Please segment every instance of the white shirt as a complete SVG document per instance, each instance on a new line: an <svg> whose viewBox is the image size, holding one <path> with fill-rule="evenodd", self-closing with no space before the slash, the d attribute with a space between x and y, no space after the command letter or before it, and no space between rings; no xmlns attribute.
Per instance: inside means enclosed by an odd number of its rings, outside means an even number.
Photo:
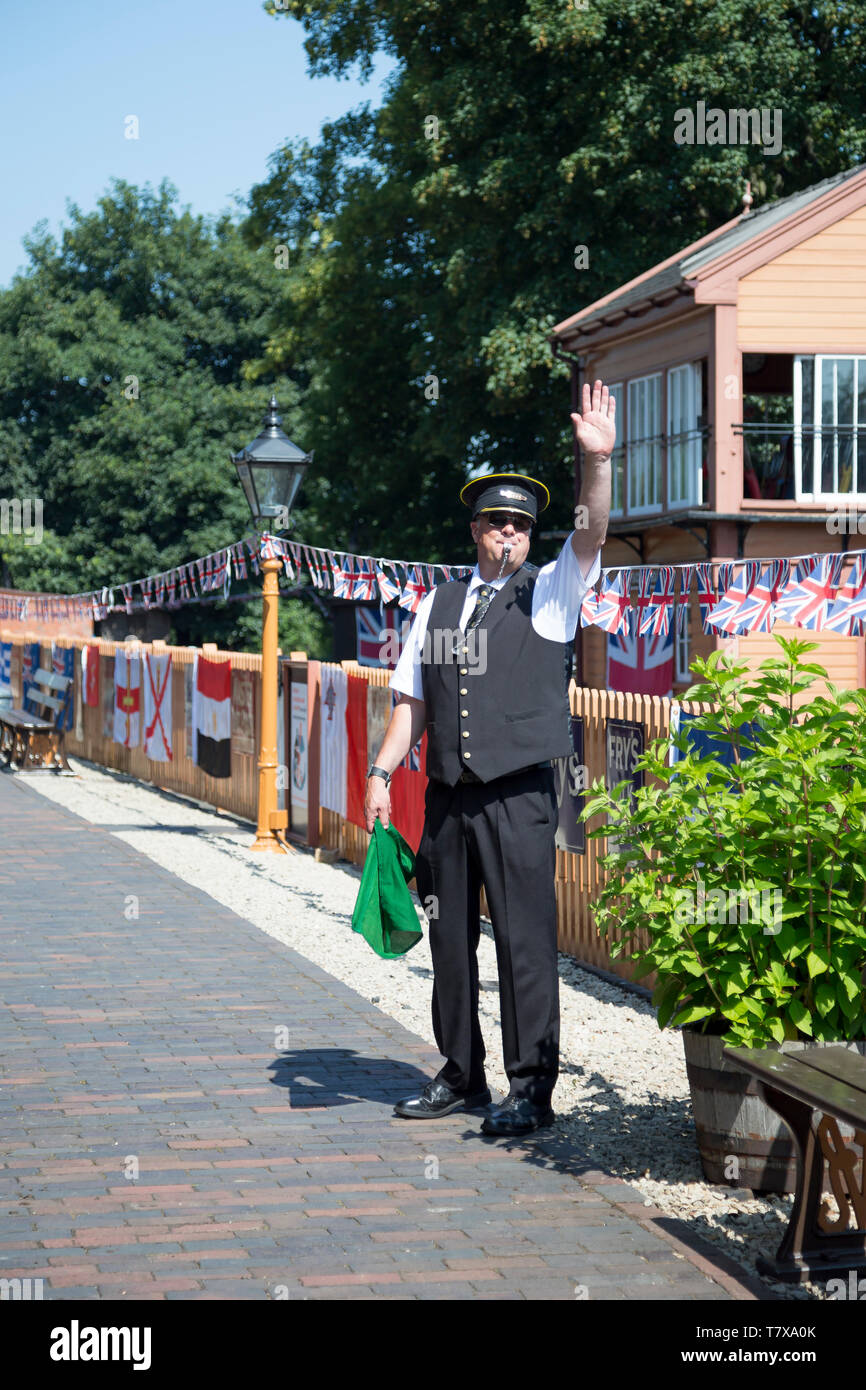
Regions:
<svg viewBox="0 0 866 1390"><path fill-rule="evenodd" d="M601 564L601 551L597 552L587 577L583 576L571 543L573 531L566 540L557 559L539 569L534 587L531 619L534 630L543 638L563 643L573 640L583 599L586 593L599 579ZM421 657L430 613L436 592L435 588L422 599L406 642L389 683L391 689L423 701ZM512 576L486 581L482 580L476 563L469 581L459 624L460 629L464 631L469 617L475 606L475 590L485 582L495 590L501 589Z"/></svg>

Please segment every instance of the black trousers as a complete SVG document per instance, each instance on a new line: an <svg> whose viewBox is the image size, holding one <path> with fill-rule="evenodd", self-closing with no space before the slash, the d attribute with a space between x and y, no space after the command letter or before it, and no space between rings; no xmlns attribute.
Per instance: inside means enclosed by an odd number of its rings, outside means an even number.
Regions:
<svg viewBox="0 0 866 1390"><path fill-rule="evenodd" d="M432 1011L434 1034L439 1050L447 1060L437 1077L456 1090L481 1091L485 1085L485 1051L478 1019L478 979L477 950L480 934L480 885L484 884L492 920L498 968L503 1055L511 1092L547 1106L558 1075L559 1013L555 879L555 840L557 809L553 768L538 767L486 783L459 783L453 787L431 780L426 791L424 828L416 860L416 884L429 921L434 980Z"/></svg>

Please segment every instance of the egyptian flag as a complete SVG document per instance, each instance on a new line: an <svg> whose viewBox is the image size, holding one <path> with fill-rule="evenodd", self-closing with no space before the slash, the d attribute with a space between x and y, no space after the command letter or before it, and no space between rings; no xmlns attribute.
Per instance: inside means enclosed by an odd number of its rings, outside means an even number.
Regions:
<svg viewBox="0 0 866 1390"><path fill-rule="evenodd" d="M193 716L195 747L194 761L207 774L216 778L228 778L231 774L231 660L213 661L198 654L196 665Z"/></svg>

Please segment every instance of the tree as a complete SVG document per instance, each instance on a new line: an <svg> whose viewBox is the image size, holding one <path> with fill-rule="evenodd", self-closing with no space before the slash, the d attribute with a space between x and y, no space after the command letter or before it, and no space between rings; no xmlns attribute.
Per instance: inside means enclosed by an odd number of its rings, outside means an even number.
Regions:
<svg viewBox="0 0 866 1390"><path fill-rule="evenodd" d="M245 377L244 364L258 355L274 305L285 294L285 283L268 254L251 250L229 216L208 220L174 208L177 192L165 181L156 194L117 180L91 214L73 206L60 245L40 226L25 243L32 264L0 297L0 465L4 495L43 499L44 538L37 546L14 534L0 537L5 572L13 586L75 592L142 577L215 550L252 532L249 512L229 456L258 432L271 388L275 389L288 433L294 433L299 383L288 372L279 373L264 386ZM230 644L250 628L239 604L179 609L174 619L177 640L187 642L205 626L208 639ZM304 618L298 631L323 633L314 620Z"/></svg>
<svg viewBox="0 0 866 1390"><path fill-rule="evenodd" d="M252 190L244 233L253 247L286 240L293 258L288 297L255 373L304 366L309 383L298 402L301 433L316 441L317 469L308 494L309 513L323 535L342 527L348 545L415 558L459 559L467 549L467 527L454 500L468 469L481 463L541 473L555 494L544 524L568 526L572 500L567 366L550 355L552 324L738 214L747 178L759 204L809 185L863 159L866 123L859 98L865 44L854 3L826 0L803 6L776 0L589 0L585 5L550 0L282 0L279 12L270 0L265 9L304 24L311 73L341 75L356 63L368 71L379 49L398 60L385 100L325 127L318 146L288 145L273 154L269 178ZM777 156L750 145L685 145L675 143L676 112L701 100L725 109L763 107L782 113L783 141Z"/></svg>

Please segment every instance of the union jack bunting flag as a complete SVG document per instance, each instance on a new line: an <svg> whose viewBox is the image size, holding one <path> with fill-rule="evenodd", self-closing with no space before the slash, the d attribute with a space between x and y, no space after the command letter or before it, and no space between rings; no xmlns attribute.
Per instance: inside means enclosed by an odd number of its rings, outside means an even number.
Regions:
<svg viewBox="0 0 866 1390"><path fill-rule="evenodd" d="M130 614L133 610L133 584L121 584L121 590L124 596L124 601L125 611Z"/></svg>
<svg viewBox="0 0 866 1390"><path fill-rule="evenodd" d="M438 581L436 571L441 567L433 564L427 564L423 567L425 572L428 589L436 588Z"/></svg>
<svg viewBox="0 0 866 1390"><path fill-rule="evenodd" d="M674 600L675 632L681 636L685 631L689 609L691 586L694 566L684 566L678 570L679 578Z"/></svg>
<svg viewBox="0 0 866 1390"><path fill-rule="evenodd" d="M855 558L848 578L842 586L825 622L825 628L846 635L862 635L866 629L866 556L862 551Z"/></svg>
<svg viewBox="0 0 866 1390"><path fill-rule="evenodd" d="M246 559L243 549L243 542L233 543L231 548L234 564L235 577L241 579L247 579L247 568Z"/></svg>
<svg viewBox="0 0 866 1390"><path fill-rule="evenodd" d="M165 591L165 576L161 574L155 577L154 583L155 589L155 606L161 607L163 603Z"/></svg>
<svg viewBox="0 0 866 1390"><path fill-rule="evenodd" d="M167 584L167 594L168 606L172 607L176 605L177 572L172 570L168 573Z"/></svg>
<svg viewBox="0 0 866 1390"><path fill-rule="evenodd" d="M182 565L177 571L181 602L185 602L189 600L190 596L185 565Z"/></svg>
<svg viewBox="0 0 866 1390"><path fill-rule="evenodd" d="M762 566L759 574L744 603L741 615L741 631L768 633L772 630L776 605L782 591L788 580L790 565L788 560L776 559Z"/></svg>
<svg viewBox="0 0 866 1390"><path fill-rule="evenodd" d="M735 636L750 629L744 624L744 613L758 577L759 565L757 561L747 561L733 582L725 582L732 566L728 565L722 566L720 573L720 600L706 618L710 626Z"/></svg>
<svg viewBox="0 0 866 1390"><path fill-rule="evenodd" d="M674 573L673 566L663 566L658 570L655 584L650 593L648 606L642 617L639 629L640 635L666 635L670 629L670 618L673 599Z"/></svg>
<svg viewBox="0 0 866 1390"><path fill-rule="evenodd" d="M635 602L636 621L637 625L635 631L639 634L646 635L648 628L648 615L651 605L651 593L654 571L650 568L640 568L638 576L638 592Z"/></svg>
<svg viewBox="0 0 866 1390"><path fill-rule="evenodd" d="M313 586L320 589L323 585L322 576L313 550L307 546L302 546L300 550Z"/></svg>
<svg viewBox="0 0 866 1390"><path fill-rule="evenodd" d="M836 601L841 575L842 555L838 554L811 557L797 565L793 580L788 583L776 607L776 619L810 630L823 630L830 612ZM819 562L812 567L816 558Z"/></svg>
<svg viewBox="0 0 866 1390"><path fill-rule="evenodd" d="M148 578L140 581L140 585L145 609L149 609L153 606L152 601L153 578Z"/></svg>
<svg viewBox="0 0 866 1390"><path fill-rule="evenodd" d="M612 580L604 577L596 608L595 624L610 633L628 633L631 629L630 571L619 571Z"/></svg>
<svg viewBox="0 0 866 1390"><path fill-rule="evenodd" d="M701 618L704 629L707 632L707 618L718 600L712 574L712 565L708 563L698 563L696 567L698 584L698 594Z"/></svg>
<svg viewBox="0 0 866 1390"><path fill-rule="evenodd" d="M664 696L671 692L673 673L673 633L641 635L620 631L607 637L608 657L607 685L612 690Z"/></svg>
<svg viewBox="0 0 866 1390"><path fill-rule="evenodd" d="M376 575L371 561L366 558L362 558L357 561L357 567L355 572L351 595L352 599L368 602L378 596Z"/></svg>
<svg viewBox="0 0 866 1390"><path fill-rule="evenodd" d="M408 576L403 591L399 600L399 606L406 609L412 613L416 613L426 592L426 588L420 573L420 566L410 566Z"/></svg>
<svg viewBox="0 0 866 1390"><path fill-rule="evenodd" d="M385 567L387 561L376 560L376 576L382 602L388 603L394 600L401 592L401 586Z"/></svg>
<svg viewBox="0 0 866 1390"><path fill-rule="evenodd" d="M332 579L334 574L333 561L334 558L331 552L327 552L319 548L312 551L319 575L322 587L326 589L332 587Z"/></svg>
<svg viewBox="0 0 866 1390"><path fill-rule="evenodd" d="M332 567L334 578L334 598L351 599L356 573L353 563L353 557L345 555L341 564L336 567Z"/></svg>
<svg viewBox="0 0 866 1390"><path fill-rule="evenodd" d="M597 625L598 619L599 593L596 588L589 588L585 594L581 604L578 618L579 626L584 627Z"/></svg>
<svg viewBox="0 0 866 1390"><path fill-rule="evenodd" d="M357 642L356 659L360 665L378 667L382 665L381 652L383 643L381 614L378 608L366 606L358 606L355 610Z"/></svg>
<svg viewBox="0 0 866 1390"><path fill-rule="evenodd" d="M257 546L252 542L248 540L245 542L249 554L249 558L253 571L254 575L258 576L260 572L260 566Z"/></svg>

